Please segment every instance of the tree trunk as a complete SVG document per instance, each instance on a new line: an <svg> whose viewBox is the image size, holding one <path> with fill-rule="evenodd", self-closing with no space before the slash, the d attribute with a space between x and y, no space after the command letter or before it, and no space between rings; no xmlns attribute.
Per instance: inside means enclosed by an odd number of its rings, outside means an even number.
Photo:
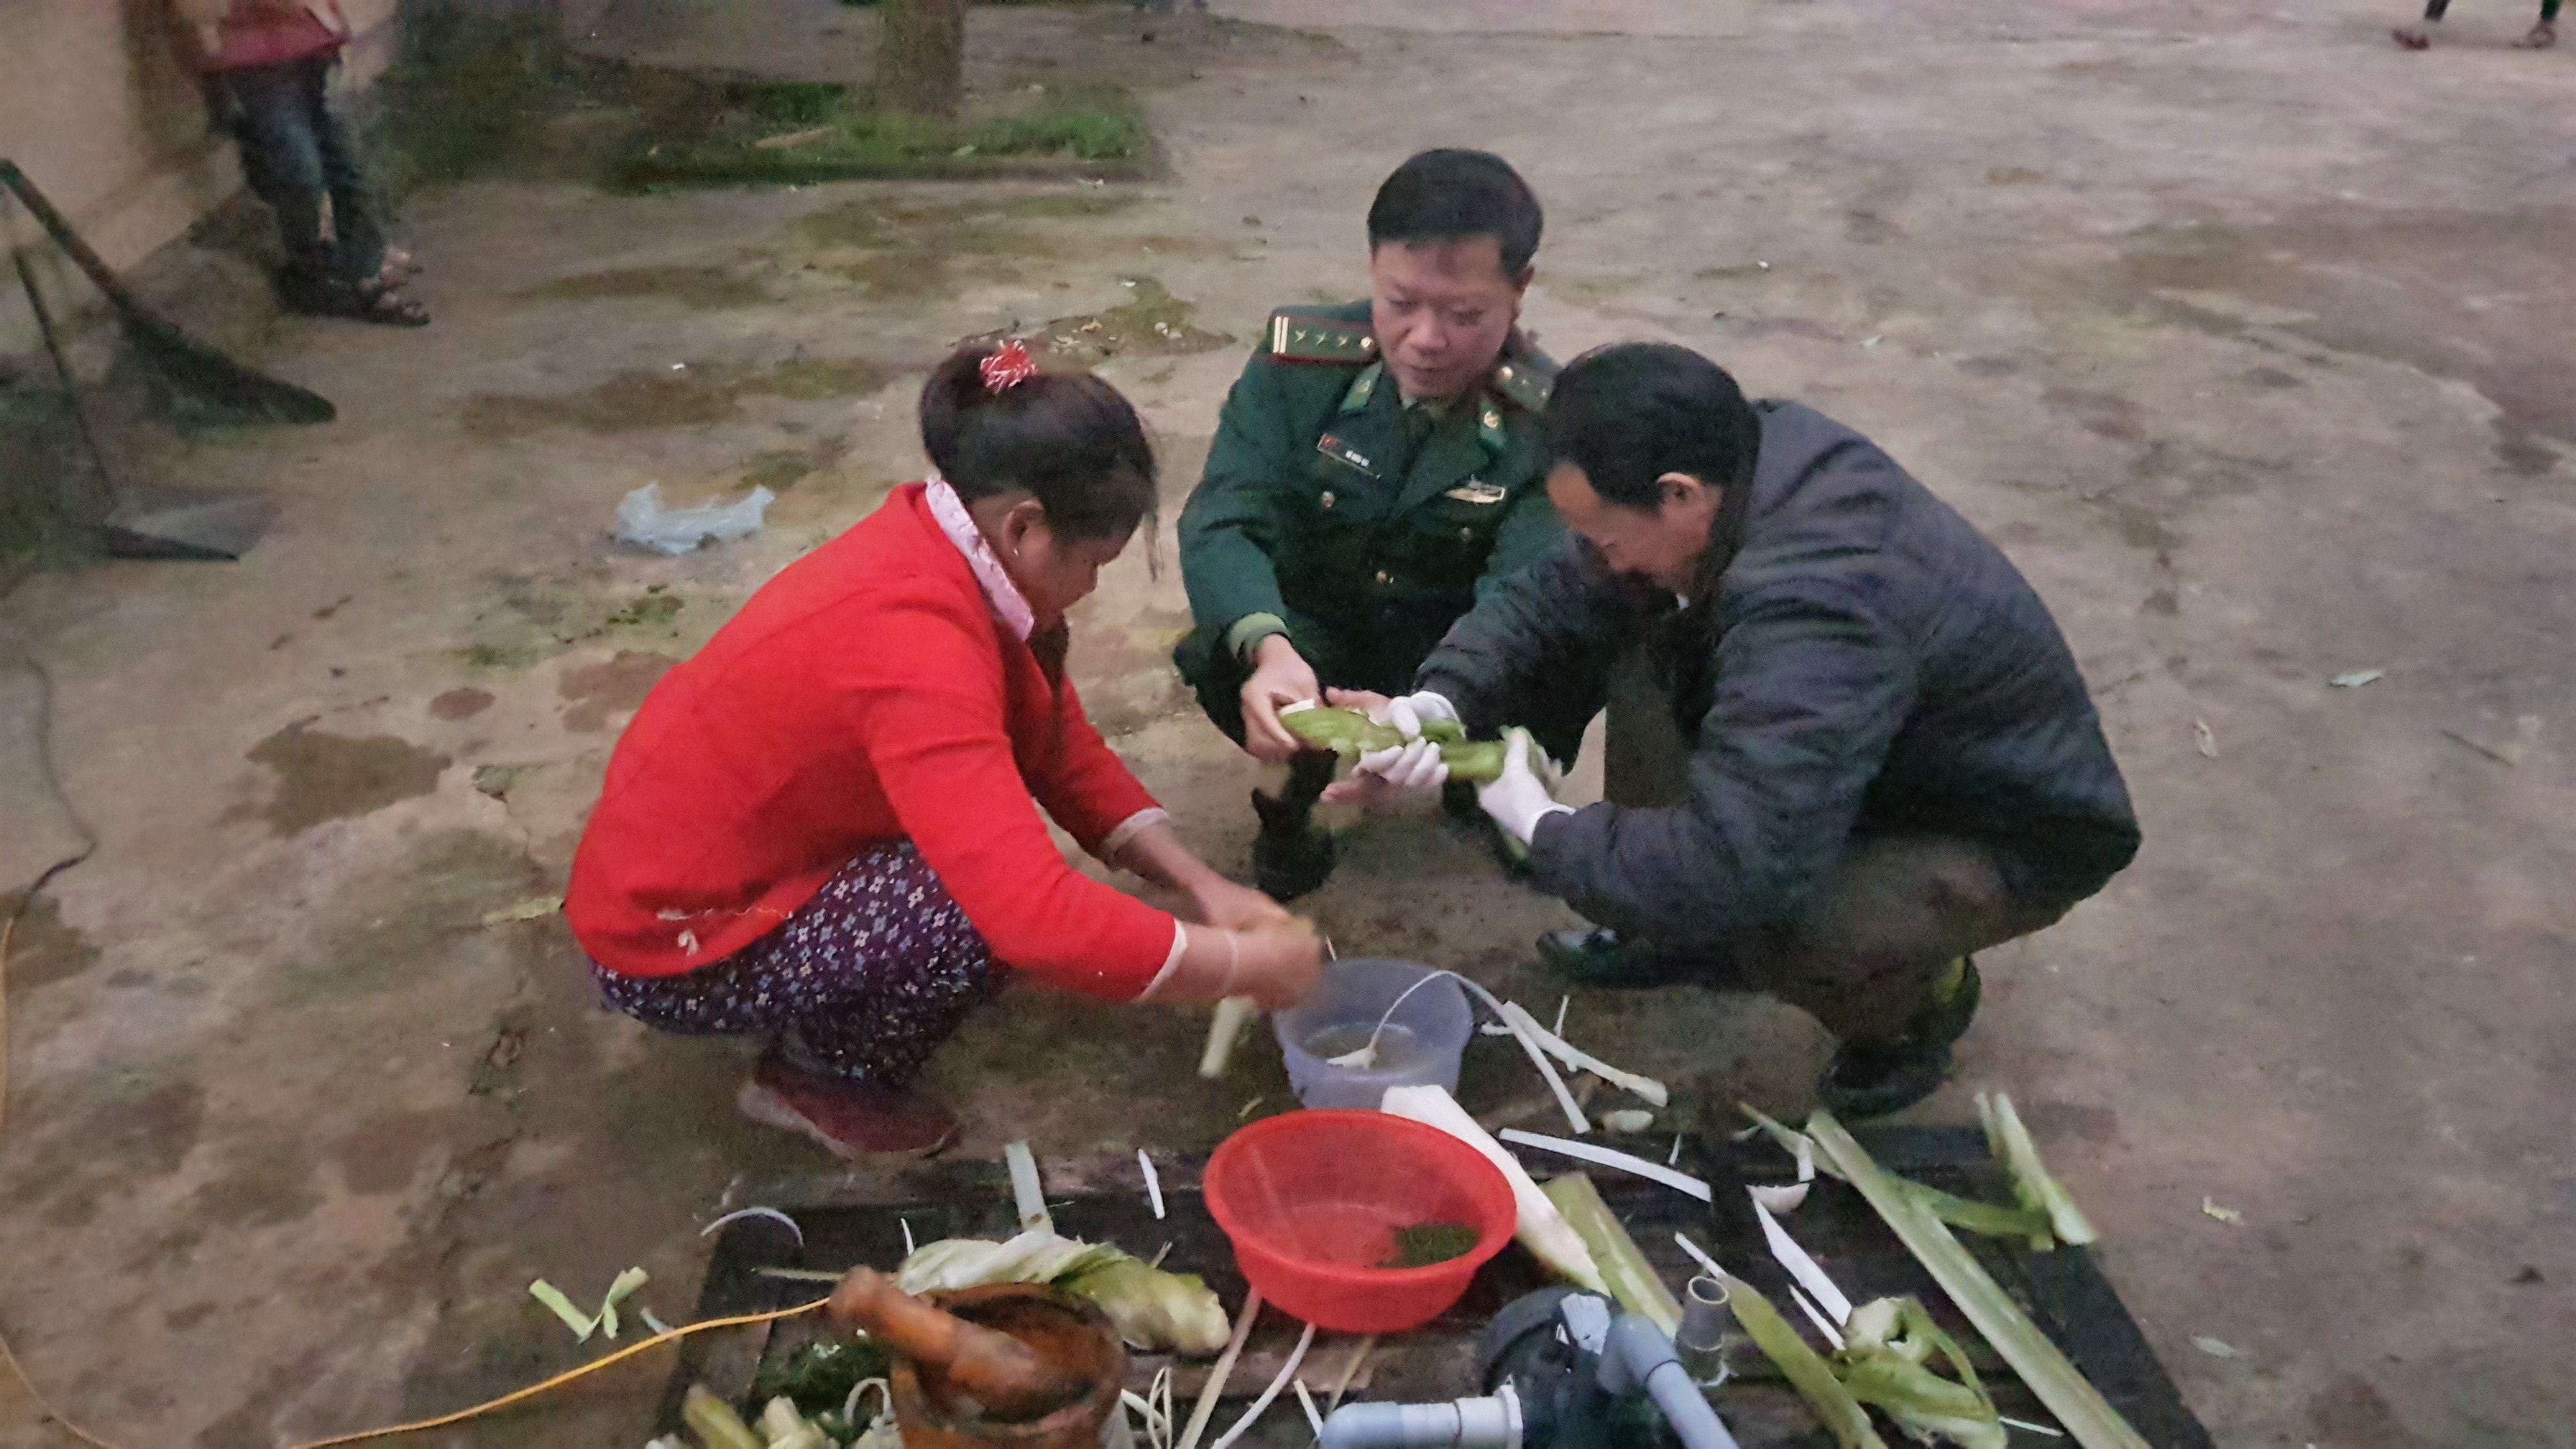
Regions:
<svg viewBox="0 0 2576 1449"><path fill-rule="evenodd" d="M874 89L880 106L909 114L951 119L958 114L963 94L963 67L967 0L885 0L881 7L882 29Z"/></svg>

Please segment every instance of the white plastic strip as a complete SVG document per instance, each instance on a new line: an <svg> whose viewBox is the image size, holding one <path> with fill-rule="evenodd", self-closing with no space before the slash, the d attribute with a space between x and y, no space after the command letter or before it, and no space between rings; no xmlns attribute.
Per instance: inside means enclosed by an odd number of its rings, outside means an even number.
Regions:
<svg viewBox="0 0 2576 1449"><path fill-rule="evenodd" d="M1154 1218L1158 1221L1165 1220L1166 1209L1157 1171L1145 1149L1139 1149L1138 1157Z"/></svg>
<svg viewBox="0 0 2576 1449"><path fill-rule="evenodd" d="M1505 1021L1571 1069L1587 1072L1635 1094L1660 1109L1668 1105L1669 1093L1663 1083L1612 1066L1584 1052L1540 1026L1530 1014L1516 1003L1504 1003L1500 1009Z"/></svg>
<svg viewBox="0 0 2576 1449"><path fill-rule="evenodd" d="M1790 1296L1815 1326L1829 1346L1838 1351L1844 1348L1845 1340L1842 1334L1805 1293L1793 1284Z"/></svg>
<svg viewBox="0 0 2576 1449"><path fill-rule="evenodd" d="M1677 1231L1674 1236L1676 1243L1710 1276L1724 1281L1725 1275L1715 1259L1685 1234Z"/></svg>
<svg viewBox="0 0 2576 1449"><path fill-rule="evenodd" d="M1208 1423L1218 1404L1225 1384L1242 1352L1260 1312L1262 1301L1259 1289L1249 1289L1227 1346L1211 1369L1190 1417L1176 1442L1175 1449L1196 1449Z"/></svg>
<svg viewBox="0 0 2576 1449"><path fill-rule="evenodd" d="M801 1248L805 1240L800 1226L783 1211L765 1206L753 1206L727 1213L707 1224L701 1231L701 1237L709 1236L731 1223L745 1218L756 1217L774 1220L786 1226Z"/></svg>
<svg viewBox="0 0 2576 1449"><path fill-rule="evenodd" d="M1006 1144L1005 1153L1021 1230L1053 1232L1053 1222L1046 1206L1036 1162L1027 1142L1023 1140Z"/></svg>
<svg viewBox="0 0 2576 1449"><path fill-rule="evenodd" d="M1214 1442L1210 1449L1230 1449L1264 1414L1294 1378L1313 1342L1316 1332L1315 1324L1307 1323L1304 1328L1294 1349L1279 1373L1232 1428Z"/></svg>
<svg viewBox="0 0 2576 1449"><path fill-rule="evenodd" d="M1998 1415L1998 1422L2006 1426L2052 1438L2063 1438L2067 1436L2063 1430L2048 1426Z"/></svg>
<svg viewBox="0 0 2576 1449"><path fill-rule="evenodd" d="M1777 1260L1829 1315L1835 1326L1847 1322L1852 1312L1852 1304L1808 1253L1791 1237L1757 1196L1753 1196L1754 1207L1770 1249Z"/></svg>
<svg viewBox="0 0 2576 1449"><path fill-rule="evenodd" d="M1676 1189L1705 1202L1714 1200L1708 1183L1669 1167L1608 1148L1530 1133L1517 1129L1506 1129L1499 1134L1503 1140L1521 1145L1536 1147L1580 1160L1623 1170Z"/></svg>
<svg viewBox="0 0 2576 1449"><path fill-rule="evenodd" d="M1292 1387L1315 1438L1319 1441L1323 1433L1324 1421L1310 1392L1301 1379L1292 1380Z"/></svg>

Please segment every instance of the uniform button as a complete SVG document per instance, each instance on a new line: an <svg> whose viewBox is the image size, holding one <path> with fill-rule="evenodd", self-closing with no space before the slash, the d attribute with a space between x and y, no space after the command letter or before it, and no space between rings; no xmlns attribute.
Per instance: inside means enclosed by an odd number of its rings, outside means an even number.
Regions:
<svg viewBox="0 0 2576 1449"><path fill-rule="evenodd" d="M1376 583L1382 586L1392 583L1390 575L1384 569L1376 572L1374 578Z"/></svg>
<svg viewBox="0 0 2576 1449"><path fill-rule="evenodd" d="M1458 530L1459 538L1463 541L1472 541L1474 534L1472 527L1463 526Z"/></svg>
<svg viewBox="0 0 2576 1449"><path fill-rule="evenodd" d="M1320 506L1327 511L1335 506L1336 499L1334 493L1330 491L1321 493Z"/></svg>

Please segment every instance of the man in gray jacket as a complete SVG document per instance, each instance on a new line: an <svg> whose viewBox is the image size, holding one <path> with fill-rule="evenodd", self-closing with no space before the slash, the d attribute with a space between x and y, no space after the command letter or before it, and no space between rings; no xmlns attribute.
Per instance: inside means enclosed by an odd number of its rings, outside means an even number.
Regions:
<svg viewBox="0 0 2576 1449"><path fill-rule="evenodd" d="M1427 659L1405 699L1342 696L1417 734L1421 719L1456 718L1479 738L1515 724L1560 729L1601 710L1615 658L1640 639L1690 753L1679 798L1658 808L1556 804L1550 768L1515 729L1504 776L1479 794L1498 826L1529 846L1530 880L1608 930L1559 934L1541 946L1558 967L1602 984L1693 983L1768 992L1812 1012L1842 1043L1821 1098L1849 1116L1892 1112L1937 1088L1977 1002L1972 952L2040 929L2095 892L2133 857L2140 837L2124 786L2073 658L2043 603L1996 547L1859 434L1791 402L1749 403L1717 364L1676 345L1628 344L1597 350L1563 370L1545 414L1550 497L1574 539L1482 600ZM1434 746L1418 741L1365 758L1337 795L1365 801L1443 781Z"/></svg>

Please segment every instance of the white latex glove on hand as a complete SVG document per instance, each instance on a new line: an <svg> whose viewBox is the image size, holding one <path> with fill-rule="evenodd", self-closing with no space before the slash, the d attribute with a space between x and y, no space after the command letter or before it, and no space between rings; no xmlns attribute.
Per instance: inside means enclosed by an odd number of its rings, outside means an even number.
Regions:
<svg viewBox="0 0 2576 1449"><path fill-rule="evenodd" d="M1436 692L1422 691L1388 700L1382 708L1370 713L1374 722L1395 728L1409 741L1420 740L1425 725L1436 722L1459 723L1459 717L1452 703Z"/></svg>
<svg viewBox="0 0 2576 1449"><path fill-rule="evenodd" d="M1478 803L1502 830L1525 846L1532 845L1538 822L1553 813L1573 813L1572 808L1555 801L1550 794L1556 773L1552 763L1535 746L1527 730L1516 727L1507 731L1504 769L1493 782L1478 787Z"/></svg>
<svg viewBox="0 0 2576 1449"><path fill-rule="evenodd" d="M1453 705L1442 695L1426 691L1371 704L1365 711L1373 722L1395 728L1407 742L1358 756L1346 778L1327 788L1323 798L1331 803L1350 803L1371 807L1393 803L1404 797L1435 792L1447 782L1448 770L1437 743L1421 738L1425 723L1459 720ZM1327 696L1348 708L1374 696L1355 696L1336 690Z"/></svg>

